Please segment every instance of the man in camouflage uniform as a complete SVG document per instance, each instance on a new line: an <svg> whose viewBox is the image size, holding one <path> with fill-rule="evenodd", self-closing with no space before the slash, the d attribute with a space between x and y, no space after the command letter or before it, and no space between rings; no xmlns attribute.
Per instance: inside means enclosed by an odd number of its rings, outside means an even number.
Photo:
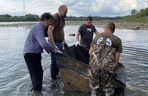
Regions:
<svg viewBox="0 0 148 96"><path fill-rule="evenodd" d="M105 29L103 33L99 33L94 39L91 45L91 47L89 51L90 57L92 57L92 55L96 54L97 59L96 60L92 59L96 57L90 58L90 64L91 68L90 75L90 86L92 90L91 96L112 96L113 92L114 93L113 85L112 82L114 77L115 79L115 74L114 74L119 62L120 53L122 52L122 43L120 38L114 35L113 34L115 30L115 24L113 23L108 23L105 28ZM99 46L100 42L104 35L107 39L106 40L109 46L110 44L111 48L111 52L107 51L110 52L105 56L111 56L109 57L104 57L101 62L102 63L97 63L100 62L101 56L99 59L99 55L102 54L107 54L101 52L106 51L104 47L104 50L100 49L97 47L95 46ZM109 58L110 58L110 61L106 60ZM95 51L99 53L94 53Z"/></svg>

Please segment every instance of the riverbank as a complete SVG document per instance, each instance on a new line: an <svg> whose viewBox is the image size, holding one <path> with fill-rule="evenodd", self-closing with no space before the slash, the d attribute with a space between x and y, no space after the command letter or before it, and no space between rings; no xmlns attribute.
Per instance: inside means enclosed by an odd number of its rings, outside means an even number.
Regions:
<svg viewBox="0 0 148 96"><path fill-rule="evenodd" d="M116 28L120 29L124 29L137 30L148 30L148 23L134 22L129 22L121 20L101 20L99 21L93 21L93 24L97 26L103 27L109 22L114 22L116 24ZM66 24L69 25L79 25L83 24L83 21L67 21Z"/></svg>
<svg viewBox="0 0 148 96"><path fill-rule="evenodd" d="M114 22L116 24L116 28L120 29L124 29L137 30L148 30L148 23L134 22L129 22L121 20L100 20L98 21L93 21L93 24L97 26L103 27L109 22ZM29 28L34 24L37 22L0 22L0 27L22 27ZM83 21L66 21L66 25L79 25L83 24Z"/></svg>

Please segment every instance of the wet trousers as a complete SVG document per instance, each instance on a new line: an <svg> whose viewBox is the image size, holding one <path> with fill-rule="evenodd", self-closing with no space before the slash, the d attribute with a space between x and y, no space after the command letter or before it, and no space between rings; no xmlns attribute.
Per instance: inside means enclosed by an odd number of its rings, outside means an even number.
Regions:
<svg viewBox="0 0 148 96"><path fill-rule="evenodd" d="M42 86L43 72L41 64L41 54L31 53L26 53L24 56L25 61L29 72L30 74L31 79L33 87L34 90L38 91L42 90Z"/></svg>
<svg viewBox="0 0 148 96"><path fill-rule="evenodd" d="M54 55L54 53L51 53L51 68L50 72L51 74L51 78L52 80L56 80L57 78L58 73L59 75L59 68L57 63L56 62ZM56 45L60 51L61 49L62 51L62 41L61 43L57 43L56 41Z"/></svg>

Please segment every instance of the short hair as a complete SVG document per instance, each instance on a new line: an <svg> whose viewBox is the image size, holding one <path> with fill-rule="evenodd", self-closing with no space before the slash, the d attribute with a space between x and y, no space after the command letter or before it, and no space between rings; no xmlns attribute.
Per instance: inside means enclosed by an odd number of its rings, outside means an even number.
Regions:
<svg viewBox="0 0 148 96"><path fill-rule="evenodd" d="M92 16L89 16L85 18L86 22L87 20L92 21L93 20Z"/></svg>
<svg viewBox="0 0 148 96"><path fill-rule="evenodd" d="M65 8L67 9L67 6L66 5L63 5L59 6L58 10L59 12Z"/></svg>
<svg viewBox="0 0 148 96"><path fill-rule="evenodd" d="M113 32L111 33L114 33L116 25L115 27L115 24L112 22L109 23L105 26L108 28Z"/></svg>
<svg viewBox="0 0 148 96"><path fill-rule="evenodd" d="M46 19L48 20L53 18L52 17L51 13L47 12L46 12L42 14L40 18L41 22L42 21Z"/></svg>

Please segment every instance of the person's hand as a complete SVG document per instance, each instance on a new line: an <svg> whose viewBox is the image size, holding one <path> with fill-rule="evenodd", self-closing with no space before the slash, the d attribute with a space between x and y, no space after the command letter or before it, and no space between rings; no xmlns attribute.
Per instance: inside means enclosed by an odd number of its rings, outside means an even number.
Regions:
<svg viewBox="0 0 148 96"><path fill-rule="evenodd" d="M62 54L62 50L61 52L58 48L57 53L58 53Z"/></svg>
<svg viewBox="0 0 148 96"><path fill-rule="evenodd" d="M118 68L118 64L116 62L113 70L115 71L113 72L116 72Z"/></svg>
<svg viewBox="0 0 148 96"><path fill-rule="evenodd" d="M78 40L75 44L76 46L79 45L79 41Z"/></svg>
<svg viewBox="0 0 148 96"><path fill-rule="evenodd" d="M63 53L57 48L59 47L55 46L52 52L57 53Z"/></svg>
<svg viewBox="0 0 148 96"><path fill-rule="evenodd" d="M56 53L58 50L57 46L53 46L52 48L52 52Z"/></svg>

